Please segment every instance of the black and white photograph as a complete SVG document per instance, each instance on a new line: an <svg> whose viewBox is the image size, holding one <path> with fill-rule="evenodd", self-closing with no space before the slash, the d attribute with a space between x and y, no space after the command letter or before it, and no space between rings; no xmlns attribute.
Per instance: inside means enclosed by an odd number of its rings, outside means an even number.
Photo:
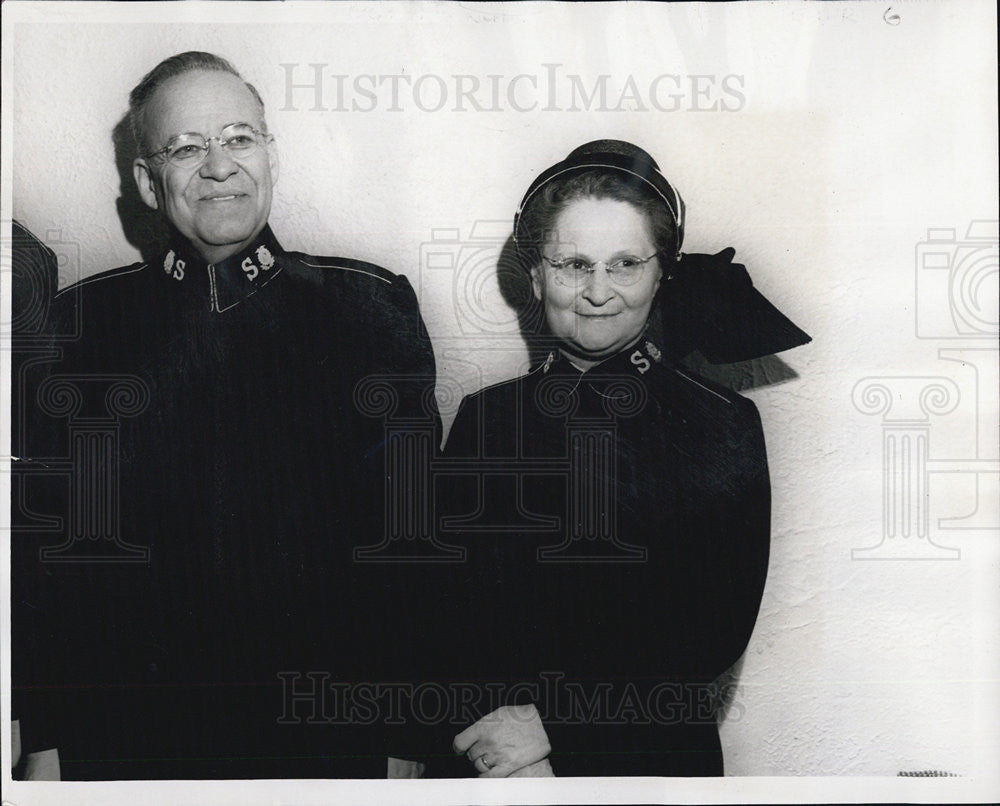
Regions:
<svg viewBox="0 0 1000 806"><path fill-rule="evenodd" d="M983 2L359 2L9 2L3 3L0 255L2 597L0 733L4 803L558 804L562 803L981 802L1000 797L1000 325L996 5Z"/></svg>

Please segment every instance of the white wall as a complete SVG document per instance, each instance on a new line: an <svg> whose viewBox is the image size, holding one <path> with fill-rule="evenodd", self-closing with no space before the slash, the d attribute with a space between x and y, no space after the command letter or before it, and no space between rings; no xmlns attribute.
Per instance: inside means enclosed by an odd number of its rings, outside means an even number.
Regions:
<svg viewBox="0 0 1000 806"><path fill-rule="evenodd" d="M415 284L438 358L443 406L449 421L456 404L455 383L466 393L520 372L526 355L491 272L520 196L536 174L586 140L607 136L631 140L650 150L688 202L688 251L712 251L732 244L765 294L815 338L812 344L782 356L799 378L752 392L765 422L774 491L773 554L762 611L743 669L741 698L723 732L729 773L763 775L894 774L901 770L934 769L969 775L992 769L998 755L997 474L986 472L997 459L996 337L996 276L996 236L969 297L993 323L964 339L916 338L915 312L947 304L942 296L919 297L932 275L917 268L918 248L930 228L954 228L960 242L970 221L997 217L995 18L991 3L882 4L624 5L312 5L301 14L254 3L249 11L222 10L244 23L204 24L205 4L167 4L154 12L169 25L134 21L130 10L86 14L59 3L66 24L20 24L9 34L14 148L13 215L67 256L67 273L91 273L139 259L115 213L120 187L110 135L134 83L161 58L186 49L206 49L230 58L261 91L281 153L281 175L271 223L287 248L367 259L408 275ZM954 463L929 474L930 538L960 551L960 559L942 561L927 540L911 537L906 557L925 549L933 559L856 561L851 552L882 541L883 416L863 414L851 401L859 379L886 376L945 376L960 393L953 412L923 418L930 424L930 460ZM579 74L587 87L608 73L612 107L630 74L646 98L645 111L543 111L548 98L521 81L517 104L539 101L535 111L519 112L502 96L502 111L454 111L454 75L501 76L503 89L518 72L533 75L545 88L546 64L558 64L558 106L570 107L568 74ZM325 105L336 104L333 75L396 74L441 76L451 85L445 109L423 112L404 86L398 112L383 88L375 111L310 111L312 92L299 90L287 111L284 62L297 64L295 80L303 82L324 62ZM648 103L649 83L660 74L713 75L714 91L695 99L688 83L675 111L661 82L661 112ZM431 268L421 250L436 229L457 229L456 272ZM986 349L959 362L944 360L938 350L958 346ZM493 325L459 316L471 293ZM975 510L978 478L979 514L947 532L938 521ZM727 75L742 77L742 103L718 84ZM479 222L497 222L481 247L468 241ZM894 406L906 405L902 381L887 381ZM436 79L425 79L421 104L434 104ZM719 99L735 110L692 110Z"/></svg>

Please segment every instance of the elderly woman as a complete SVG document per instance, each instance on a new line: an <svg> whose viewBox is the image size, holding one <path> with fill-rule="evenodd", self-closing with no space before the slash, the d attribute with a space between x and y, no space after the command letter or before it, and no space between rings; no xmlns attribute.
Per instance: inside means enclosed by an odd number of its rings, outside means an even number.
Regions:
<svg viewBox="0 0 1000 806"><path fill-rule="evenodd" d="M715 256L683 256L684 203L647 152L626 142L599 141L582 146L534 180L515 219L516 250L543 311L548 355L525 376L484 389L464 400L448 438L447 455L483 459L481 477L464 492L453 487L470 529L459 597L471 621L461 650L469 677L505 685L510 698L457 735L454 745L482 775L723 775L723 761L717 726L718 679L741 658L754 627L768 566L770 489L761 422L753 402L678 365L694 347L715 362L743 360L804 343L808 338L765 301L728 250Z"/></svg>

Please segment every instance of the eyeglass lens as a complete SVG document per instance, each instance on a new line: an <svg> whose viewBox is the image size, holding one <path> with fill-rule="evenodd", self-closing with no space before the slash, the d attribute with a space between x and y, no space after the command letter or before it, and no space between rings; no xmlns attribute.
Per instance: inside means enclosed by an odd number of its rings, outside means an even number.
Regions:
<svg viewBox="0 0 1000 806"><path fill-rule="evenodd" d="M233 157L244 157L256 150L259 144L257 132L248 124L241 124L228 125L217 138L206 138L199 133L187 133L179 135L171 140L165 152L167 159L176 165L191 165L201 162L207 155L210 141L215 140Z"/></svg>
<svg viewBox="0 0 1000 806"><path fill-rule="evenodd" d="M645 260L635 256L626 256L609 263L592 263L580 259L572 258L559 261L549 260L555 271L556 279L564 285L574 287L586 284L598 265L604 265L610 280L614 283L620 285L629 285L637 281L642 274L646 263L650 258Z"/></svg>

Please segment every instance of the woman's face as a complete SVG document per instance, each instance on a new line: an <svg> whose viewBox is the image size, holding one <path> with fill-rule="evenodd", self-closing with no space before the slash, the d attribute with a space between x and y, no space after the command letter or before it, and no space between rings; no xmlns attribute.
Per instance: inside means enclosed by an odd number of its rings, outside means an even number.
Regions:
<svg viewBox="0 0 1000 806"><path fill-rule="evenodd" d="M628 202L590 197L571 201L556 219L555 231L543 247L542 255L549 260L559 262L574 258L593 266L594 271L578 284L559 282L556 270L545 259L531 271L534 294L543 304L551 333L566 343L568 352L588 361L597 362L623 349L636 339L643 331L662 273L657 257L645 263L639 278L628 285L617 284L608 274L609 265L628 256L644 259L655 253L655 247L645 215Z"/></svg>

